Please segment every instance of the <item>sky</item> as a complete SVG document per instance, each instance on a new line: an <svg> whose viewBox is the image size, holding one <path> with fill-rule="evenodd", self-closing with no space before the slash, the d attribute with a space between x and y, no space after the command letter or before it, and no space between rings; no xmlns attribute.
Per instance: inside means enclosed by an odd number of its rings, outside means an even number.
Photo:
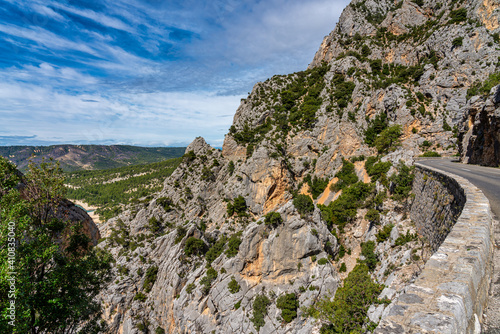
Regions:
<svg viewBox="0 0 500 334"><path fill-rule="evenodd" d="M306 69L325 36L333 29L348 0L268 0L264 1L234 0L114 0L106 1L58 0L0 0L0 145L107 144L122 144L144 146L185 146L198 136L202 136L213 146L220 147L242 97L246 97L256 83L278 74L286 74Z"/></svg>

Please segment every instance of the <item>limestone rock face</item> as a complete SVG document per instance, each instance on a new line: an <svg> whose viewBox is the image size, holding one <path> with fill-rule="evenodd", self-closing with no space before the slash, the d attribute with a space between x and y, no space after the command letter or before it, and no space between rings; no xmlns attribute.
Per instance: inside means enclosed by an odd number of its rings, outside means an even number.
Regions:
<svg viewBox="0 0 500 334"><path fill-rule="evenodd" d="M468 101L466 114L464 116L464 120L460 129L459 138L461 159L466 163L477 164L494 167L498 167L500 162L500 85L492 88L489 95L485 98L474 98Z"/></svg>
<svg viewBox="0 0 500 334"><path fill-rule="evenodd" d="M213 148L201 138L196 138L189 146L181 164L164 182L162 191L128 206L123 214L100 225L100 232L106 239L98 246L109 249L116 259L115 280L101 295L106 308L105 318L114 333L139 333L142 327L154 331L159 328L169 333L245 333L258 332L252 321L255 296L266 295L271 301L260 333L317 333L321 324L300 315L288 324L280 320L281 312L276 305L277 298L286 293L295 293L301 307L335 294L337 287L362 257L362 242L374 241L380 262L371 275L386 286L383 295L394 299L414 280L429 252L415 240L401 245L401 238L416 232L407 216L408 206L387 198L375 206L381 217L378 225L365 219L368 209L362 207L342 231L342 239L320 213L319 204L327 205L342 195L333 186L344 159L357 160L355 167L358 178L368 184L371 180L364 167L364 157L380 154L382 162L392 162L387 177L394 173L400 160L411 166L416 157L429 149L448 156L457 153L457 133L461 133L462 152L479 152L476 160L499 161L492 148L498 143L497 94L481 102L472 88L488 80L496 70L500 53L498 46L498 12L493 1L422 1L354 0L343 12L335 29L324 40L307 71L272 78L256 84L247 98L242 100L221 151ZM313 195L309 183L318 180L329 185L314 197L314 211L298 214L292 200L299 194ZM368 135L374 132L380 138L385 128L398 129L400 136L385 146L382 140L376 143ZM383 306L375 305L369 311L370 320L377 321L388 315ZM380 194L389 192L390 184L379 179L372 187ZM341 243L347 255L340 260ZM411 249L422 249L417 256ZM463 125L464 117L472 122Z"/></svg>

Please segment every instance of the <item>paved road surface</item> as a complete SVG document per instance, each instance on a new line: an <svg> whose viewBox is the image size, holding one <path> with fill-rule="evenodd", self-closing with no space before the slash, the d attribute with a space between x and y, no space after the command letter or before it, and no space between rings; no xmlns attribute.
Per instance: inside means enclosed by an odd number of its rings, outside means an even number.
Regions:
<svg viewBox="0 0 500 334"><path fill-rule="evenodd" d="M487 334L496 334L500 333L500 225L498 221L500 217L500 169L480 166L463 164L444 159L432 159L427 160L419 160L418 163L458 175L465 178L480 189L481 189L490 202L493 213L496 217L496 221L494 226L495 252L493 262L494 271L493 276L492 285L490 289L490 294L482 333Z"/></svg>
<svg viewBox="0 0 500 334"><path fill-rule="evenodd" d="M500 168L495 168L463 164L444 159L433 159L431 160L419 160L418 163L439 169L464 177L477 187L481 189L490 202L492 210L496 217L500 217Z"/></svg>

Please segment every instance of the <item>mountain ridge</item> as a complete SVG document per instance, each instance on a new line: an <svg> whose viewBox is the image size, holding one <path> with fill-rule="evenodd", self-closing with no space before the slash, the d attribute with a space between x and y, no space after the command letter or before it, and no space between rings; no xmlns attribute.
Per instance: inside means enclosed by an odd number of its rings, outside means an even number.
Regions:
<svg viewBox="0 0 500 334"><path fill-rule="evenodd" d="M61 168L65 171L71 171L101 169L106 169L137 164L142 164L162 161L168 159L182 156L185 148L181 147L143 147L127 145L79 145L64 144L60 145L40 146L0 146L0 155L10 160L17 165L20 170L27 170L29 159L34 155L34 162L40 162L42 158L52 158L60 162Z"/></svg>
<svg viewBox="0 0 500 334"><path fill-rule="evenodd" d="M271 78L255 85L247 98L242 99L220 153L199 137L188 146L182 162L151 201L128 207L123 214L101 225L101 233L106 239L98 246L109 249L117 259L116 279L102 294L106 320L114 332L133 333L146 330L173 333L195 332L200 333L315 333L372 332L389 311L386 305L400 296L415 279L432 253L429 244L417 231L408 214L412 204L412 165L416 157L425 154L450 156L458 153L461 146L469 144L462 133L472 102L478 111L485 105L495 106L489 91L479 97L484 81L499 69L498 5L487 1L417 1L354 0L343 12L335 29L325 39L309 68L303 71ZM338 302L352 297L353 286L367 286L376 296L367 296L358 304ZM351 306L358 307L359 317L353 317ZM476 144L481 146L481 134L474 134ZM133 246L123 241L123 236L129 237ZM363 283L352 285L354 278Z"/></svg>

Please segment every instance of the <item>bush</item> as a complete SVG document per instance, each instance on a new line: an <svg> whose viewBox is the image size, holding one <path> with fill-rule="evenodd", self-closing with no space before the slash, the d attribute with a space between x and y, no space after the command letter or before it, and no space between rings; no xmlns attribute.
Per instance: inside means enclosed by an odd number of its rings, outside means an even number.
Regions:
<svg viewBox="0 0 500 334"><path fill-rule="evenodd" d="M389 225L385 225L376 235L377 242L383 242L389 238L392 230L394 226L393 224L387 224Z"/></svg>
<svg viewBox="0 0 500 334"><path fill-rule="evenodd" d="M464 8L459 8L461 9L453 10L451 11L449 15L450 20L447 22L450 23L450 24L462 22L467 20L467 10Z"/></svg>
<svg viewBox="0 0 500 334"><path fill-rule="evenodd" d="M368 241L364 243L361 243L361 253L365 258L365 260L359 261L366 265L370 271L374 270L378 262L378 258L375 252L374 252L376 245L374 241Z"/></svg>
<svg viewBox="0 0 500 334"><path fill-rule="evenodd" d="M421 157L440 157L442 156L438 153L434 151L428 151L421 155Z"/></svg>
<svg viewBox="0 0 500 334"><path fill-rule="evenodd" d="M228 284L228 289L230 292L230 293L234 294L239 292L241 287L240 286L233 276Z"/></svg>
<svg viewBox="0 0 500 334"><path fill-rule="evenodd" d="M195 237L189 237L186 242L184 249L186 256L197 255L202 255L206 250L206 246L203 240L199 239Z"/></svg>
<svg viewBox="0 0 500 334"><path fill-rule="evenodd" d="M312 195L313 199L315 199L320 195L321 195L326 188L329 182L330 181L326 178L318 178L316 175L312 180L309 174L305 179L307 182Z"/></svg>
<svg viewBox="0 0 500 334"><path fill-rule="evenodd" d="M293 199L293 203L298 212L302 215L306 215L313 212L314 210L314 204L311 198L308 196L304 194L299 194L298 196Z"/></svg>
<svg viewBox="0 0 500 334"><path fill-rule="evenodd" d="M312 316L323 320L329 323L321 328L321 333L364 333L363 326L367 318L367 313L369 306L377 302L377 298L384 287L372 281L368 271L368 267L363 264L357 264L344 281L344 285L337 290L333 302L326 296L314 305L305 309L305 315Z"/></svg>
<svg viewBox="0 0 500 334"><path fill-rule="evenodd" d="M174 241L175 244L178 244L183 239L187 232L186 228L179 226L176 231L176 237Z"/></svg>
<svg viewBox="0 0 500 334"><path fill-rule="evenodd" d="M318 260L318 264L321 265L325 265L329 262L328 261L326 258L322 258Z"/></svg>
<svg viewBox="0 0 500 334"><path fill-rule="evenodd" d="M138 300L138 301L142 302L146 301L147 297L144 293L140 292L139 292L134 296L134 300Z"/></svg>
<svg viewBox="0 0 500 334"><path fill-rule="evenodd" d="M380 213L378 210L374 209L369 209L366 214L365 217L365 219L372 223L377 224L380 222Z"/></svg>
<svg viewBox="0 0 500 334"><path fill-rule="evenodd" d="M265 325L265 322L264 317L267 315L268 311L267 309L271 302L267 296L263 295L258 295L257 297L256 295L253 305L253 318L250 319L254 325L258 333L261 327Z"/></svg>
<svg viewBox="0 0 500 334"><path fill-rule="evenodd" d="M370 157L366 160L365 164L365 168L368 174L371 178L371 181L374 182L378 180L382 177L385 179L385 175L389 170L392 165L393 164L389 161L385 162L377 162L378 158L374 157Z"/></svg>
<svg viewBox="0 0 500 334"><path fill-rule="evenodd" d="M233 216L235 213L239 216L246 216L247 207L246 202L243 196L240 195L234 199L233 203L229 202L227 205L227 212L229 216Z"/></svg>
<svg viewBox="0 0 500 334"><path fill-rule="evenodd" d="M211 263L221 255L224 250L224 246L226 245L227 238L223 235L219 240L212 245L205 255L205 258L207 262L207 265L211 265Z"/></svg>
<svg viewBox="0 0 500 334"><path fill-rule="evenodd" d="M189 295L190 294L194 291L195 287L195 284L193 283L191 283L187 285L186 287L186 291Z"/></svg>
<svg viewBox="0 0 500 334"><path fill-rule="evenodd" d="M410 242L418 239L417 234L413 234L408 231L406 232L408 233L400 235L396 240L395 242L395 246L402 246L404 245L408 242Z"/></svg>
<svg viewBox="0 0 500 334"><path fill-rule="evenodd" d="M161 222L155 217L154 216L150 218L148 222L149 223L148 225L151 232L155 234L161 230L162 226L161 227Z"/></svg>
<svg viewBox="0 0 500 334"><path fill-rule="evenodd" d="M228 171L229 175L233 175L235 168L234 162L231 160L228 165Z"/></svg>
<svg viewBox="0 0 500 334"><path fill-rule="evenodd" d="M172 211L174 203L173 202L170 198L166 197L163 197L156 199L156 203L162 207L166 212Z"/></svg>
<svg viewBox="0 0 500 334"><path fill-rule="evenodd" d="M283 220L281 216L278 212L269 212L263 217L265 217L264 221L266 225L273 225L275 226L280 224L284 221Z"/></svg>
<svg viewBox="0 0 500 334"><path fill-rule="evenodd" d="M155 331L155 334L165 334L165 330L163 328L159 327L157 327Z"/></svg>
<svg viewBox="0 0 500 334"><path fill-rule="evenodd" d="M365 141L369 146L373 146L375 140L378 134L380 134L383 130L387 128L388 126L387 114L386 113L382 113L378 115L377 115L373 121L370 124L365 131Z"/></svg>
<svg viewBox="0 0 500 334"><path fill-rule="evenodd" d="M285 323L289 323L297 317L297 310L299 306L299 302L297 297L295 293L286 294L281 296L277 299L276 305L281 311L281 317Z"/></svg>
<svg viewBox="0 0 500 334"><path fill-rule="evenodd" d="M237 233L232 235L227 244L228 247L225 253L227 257L231 258L232 257L236 256L239 250L239 247L242 241L240 237L241 235L241 231Z"/></svg>
<svg viewBox="0 0 500 334"><path fill-rule="evenodd" d="M459 37L455 38L452 42L452 46L454 47L458 47L463 45L463 37Z"/></svg>
<svg viewBox="0 0 500 334"><path fill-rule="evenodd" d="M339 172L337 172L335 176L339 179L336 183L332 188L334 188L331 190L337 191L343 189L348 186L357 182L358 182L358 178L355 172L355 168L354 164L347 160L343 159L343 163L342 167Z"/></svg>
<svg viewBox="0 0 500 334"><path fill-rule="evenodd" d="M217 272L211 266L207 271L205 276L200 280L200 284L202 288L202 293L206 296L209 292L212 284L218 276Z"/></svg>
<svg viewBox="0 0 500 334"><path fill-rule="evenodd" d="M380 154L387 152L395 146L399 145L399 138L401 135L401 125L394 125L382 131L379 136L375 139L374 144L377 150Z"/></svg>
<svg viewBox="0 0 500 334"><path fill-rule="evenodd" d="M391 175L390 180L392 183L391 191L393 194L395 199L398 200L406 199L411 191L414 177L413 171L413 167L411 168L407 166L401 161L398 166L399 172L400 173Z"/></svg>
<svg viewBox="0 0 500 334"><path fill-rule="evenodd" d="M343 263L341 263L341 265L339 269L339 272L346 272L347 270L346 265L343 261Z"/></svg>
<svg viewBox="0 0 500 334"><path fill-rule="evenodd" d="M149 293L157 279L158 267L156 266L150 266L146 272L146 276L143 284L143 288L146 293Z"/></svg>

